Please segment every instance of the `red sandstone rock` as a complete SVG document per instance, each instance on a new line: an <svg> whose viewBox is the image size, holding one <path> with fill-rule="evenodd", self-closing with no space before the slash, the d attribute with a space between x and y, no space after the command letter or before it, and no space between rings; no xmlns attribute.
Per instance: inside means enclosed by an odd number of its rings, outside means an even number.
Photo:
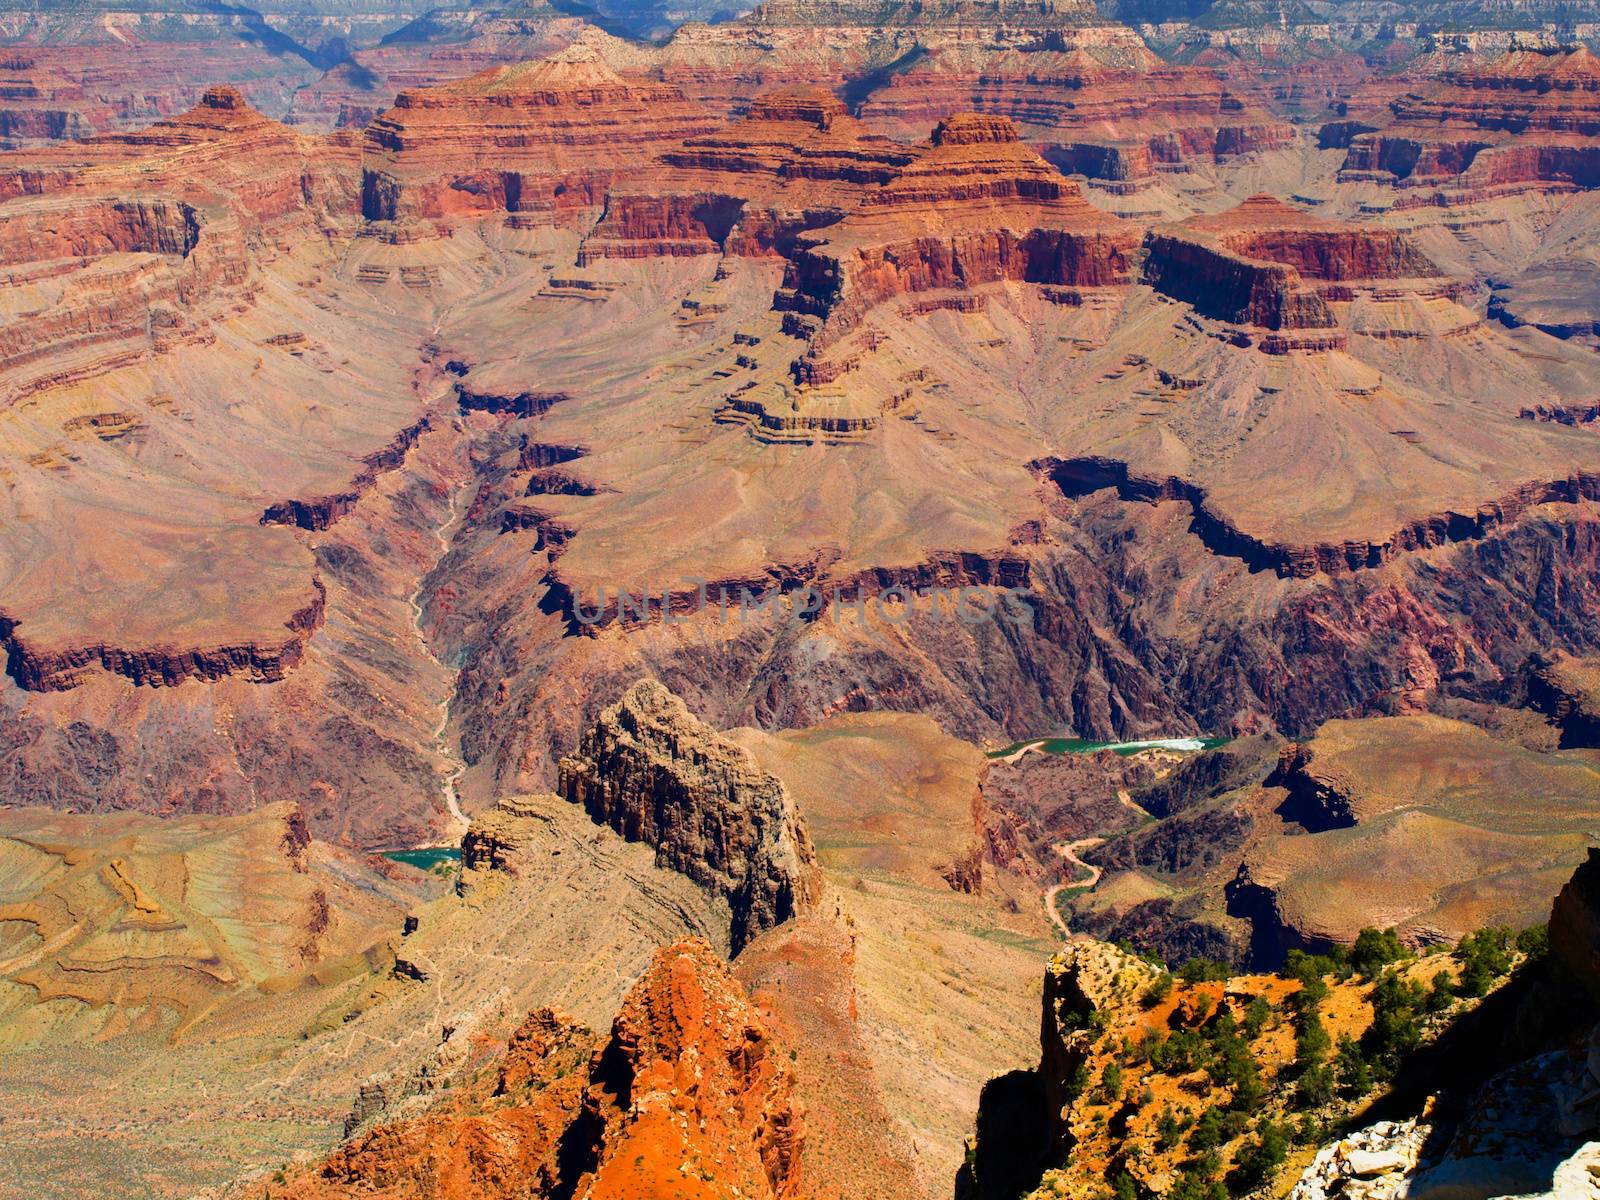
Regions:
<svg viewBox="0 0 1600 1200"><path fill-rule="evenodd" d="M1465 197L1526 186L1591 188L1600 185L1600 60L1583 47L1559 51L1515 50L1487 65L1476 61L1446 71L1435 86L1405 94L1391 102L1392 121L1382 128L1352 136L1340 178L1349 181L1371 180L1408 188L1446 185L1467 190Z"/></svg>
<svg viewBox="0 0 1600 1200"><path fill-rule="evenodd" d="M726 966L702 940L685 939L659 949L649 969L624 999L608 1038L602 1041L564 1015L547 1009L533 1012L512 1036L496 1068L445 1094L419 1117L376 1125L355 1137L314 1170L283 1185L266 1188L270 1200L330 1200L378 1193L407 1200L502 1200L556 1196L604 1200L671 1195L709 1200L787 1200L798 1195L803 1122L790 1063Z"/></svg>
<svg viewBox="0 0 1600 1200"><path fill-rule="evenodd" d="M1071 184L1021 141L1007 119L965 113L942 123L917 158L888 183L867 193L856 211L834 227L801 238L776 306L825 318L835 332L851 328L871 306L898 295L1009 280L1082 287L1127 283L1137 230L1093 208Z"/></svg>
<svg viewBox="0 0 1600 1200"><path fill-rule="evenodd" d="M1328 302L1351 299L1353 287L1378 281L1430 279L1440 276L1437 268L1397 231L1378 227L1345 225L1308 215L1270 196L1256 195L1228 212L1194 217L1177 226L1151 232L1141 281L1213 318L1279 331L1333 329L1338 323ZM1271 351L1292 348L1330 349L1343 347L1342 332L1307 342L1263 341L1262 348Z"/></svg>
<svg viewBox="0 0 1600 1200"><path fill-rule="evenodd" d="M789 249L798 233L835 222L856 206L868 185L885 183L915 157L913 151L865 129L833 94L819 88L795 88L764 95L752 102L748 116L713 134L692 138L660 155L655 167L636 181L620 184L609 195L605 215L584 246L582 262L601 257L636 257L717 252L758 255Z"/></svg>
<svg viewBox="0 0 1600 1200"><path fill-rule="evenodd" d="M1015 122L1022 136L1065 171L1130 185L1151 178L1156 170L1180 169L1193 160L1211 162L1293 143L1294 130L1253 101L1234 96L1213 71L1165 64L1140 46L1141 55L1115 54L1085 31L1072 35L1072 47L1062 50L1051 41L997 53L977 53L963 46L943 50L896 74L861 107L863 120L898 133L919 133L949 113L970 110L1005 116Z"/></svg>
<svg viewBox="0 0 1600 1200"><path fill-rule="evenodd" d="M576 211L599 208L611 182L646 163L652 148L711 130L716 122L673 87L642 79L623 79L587 50L577 48L541 62L491 70L453 84L401 93L394 106L367 129L361 210L372 221L493 212L538 212L558 220Z"/></svg>
<svg viewBox="0 0 1600 1200"><path fill-rule="evenodd" d="M235 87L216 86L189 112L134 133L102 135L78 144L18 152L0 166L0 270L12 284L58 279L54 304L17 321L0 322L0 362L10 397L92 374L183 343L209 338L208 316L245 302L251 280L246 240L260 230L297 225L303 234L354 216L354 147L347 141L308 139L252 110Z"/></svg>

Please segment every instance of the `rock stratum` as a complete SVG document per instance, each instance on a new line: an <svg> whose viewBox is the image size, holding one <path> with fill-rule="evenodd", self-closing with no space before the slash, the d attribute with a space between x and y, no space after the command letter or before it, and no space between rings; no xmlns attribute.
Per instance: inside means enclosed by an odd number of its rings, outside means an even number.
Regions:
<svg viewBox="0 0 1600 1200"><path fill-rule="evenodd" d="M560 795L630 841L643 841L655 847L659 863L674 868L728 901L733 914L732 938L736 951L757 934L817 905L819 884L815 852L799 813L780 780L761 770L743 749L726 741L690 715L683 702L656 681L642 680L627 691L582 738L574 754L561 760Z"/></svg>

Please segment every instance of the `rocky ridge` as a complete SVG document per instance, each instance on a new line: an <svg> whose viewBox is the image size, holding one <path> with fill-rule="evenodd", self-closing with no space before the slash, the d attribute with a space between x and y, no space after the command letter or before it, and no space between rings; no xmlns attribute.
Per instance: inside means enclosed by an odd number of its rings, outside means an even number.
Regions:
<svg viewBox="0 0 1600 1200"><path fill-rule="evenodd" d="M631 841L644 841L656 848L658 862L676 869L730 902L735 952L755 935L815 905L820 887L814 851L806 827L781 782L757 766L749 754L692 716L683 702L655 680L641 680L605 711L580 740L575 753L562 759L558 789L563 797Z"/></svg>
<svg viewBox="0 0 1600 1200"><path fill-rule="evenodd" d="M703 941L684 939L663 946L624 998L607 1038L597 1038L565 1014L545 1008L531 1012L498 1055L414 1116L382 1122L358 1134L317 1167L265 1192L275 1200L320 1200L368 1194L374 1189L414 1200L443 1200L451 1196L599 1198L662 1194L691 1180L695 1197L785 1199L799 1194L798 1163L804 1135L803 1113L794 1098L794 1075L779 1046L721 959Z"/></svg>

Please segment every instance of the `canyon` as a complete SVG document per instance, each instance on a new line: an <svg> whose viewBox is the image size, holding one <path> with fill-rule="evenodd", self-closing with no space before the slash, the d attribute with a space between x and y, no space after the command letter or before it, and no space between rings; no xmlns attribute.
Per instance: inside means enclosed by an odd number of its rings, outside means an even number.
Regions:
<svg viewBox="0 0 1600 1200"><path fill-rule="evenodd" d="M1249 6L960 0L904 5L774 0L742 15L630 5L214 11L45 7L0 23L0 1021L1 1191L275 1197L396 1196L975 1196L1173 1192L1188 1166L1158 1125L1219 1087L1121 1058L1097 1033L1227 1040L1259 997L1283 1013L1247 1045L1278 1122L1296 1088L1293 965L1393 931L1399 984L1459 986L1477 932L1550 926L1551 952L1578 964L1600 791L1594 668L1600 657L1600 318L1595 31L1438 33L1353 4L1320 27ZM1529 949L1487 997L1459 995L1426 1023L1445 1050L1509 1004L1549 1005ZM1376 979L1329 970L1331 1031L1371 1043ZM1353 1087L1322 1110L1324 1140L1353 1135L1379 1095ZM1077 1084L1114 1066L1152 1088L1101 1102ZM1258 1130L1217 1142L1218 1171L1242 1168Z"/></svg>

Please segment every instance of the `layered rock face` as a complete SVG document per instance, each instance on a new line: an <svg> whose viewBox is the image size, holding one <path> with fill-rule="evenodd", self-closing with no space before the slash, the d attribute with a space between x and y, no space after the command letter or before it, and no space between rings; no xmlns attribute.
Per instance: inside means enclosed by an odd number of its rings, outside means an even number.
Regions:
<svg viewBox="0 0 1600 1200"><path fill-rule="evenodd" d="M747 115L716 133L690 139L660 155L654 167L639 180L612 187L602 219L583 246L580 263L603 257L638 257L722 252L754 256L788 252L799 233L836 222L858 203L865 188L886 182L914 158L914 151L866 130L833 94L819 88L793 88L765 94L752 101Z"/></svg>
<svg viewBox="0 0 1600 1200"><path fill-rule="evenodd" d="M98 106L89 101L82 88L30 54L13 52L0 57L0 145L13 148L35 142L84 137L95 131L103 117Z"/></svg>
<svg viewBox="0 0 1600 1200"><path fill-rule="evenodd" d="M1399 290L1401 280L1427 295L1453 295L1437 267L1396 230L1344 225L1305 214L1272 197L1258 194L1226 213L1195 217L1174 228L1151 231L1141 280L1162 293L1190 304L1207 317L1277 331L1324 330L1328 333L1260 339L1261 348L1273 353L1293 348L1330 349L1345 345L1331 302L1352 300L1358 288Z"/></svg>
<svg viewBox="0 0 1600 1200"><path fill-rule="evenodd" d="M1543 50L1516 49L1489 63L1473 62L1446 71L1436 86L1397 97L1390 105L1392 120L1381 128L1352 137L1340 177L1347 182L1374 181L1405 189L1440 187L1465 190L1467 199L1526 187L1589 189L1600 184L1600 62L1587 48ZM1425 203L1422 198L1404 197L1407 203Z"/></svg>
<svg viewBox="0 0 1600 1200"><path fill-rule="evenodd" d="M575 211L598 208L611 181L642 165L653 148L712 130L716 122L674 87L642 79L626 80L604 65L592 51L579 47L541 62L491 70L451 85L401 92L393 107L366 129L361 210L370 221L504 211L536 213L558 220Z"/></svg>
<svg viewBox="0 0 1600 1200"><path fill-rule="evenodd" d="M1045 41L1059 49L1080 44L1108 62L1147 62L1150 53L1131 29L1105 20L1090 5L1073 0L943 0L936 4L832 3L820 6L785 0L761 5L743 19L712 25L685 23L654 57L664 79L703 99L707 105L738 113L756 95L783 85L818 84L836 90L852 83L856 86L903 71L925 55L946 48L965 48L985 57L1015 46L1031 46Z"/></svg>
<svg viewBox="0 0 1600 1200"><path fill-rule="evenodd" d="M214 344L219 325L251 308L260 290L258 263L282 252L283 240L318 236L354 219L354 146L306 138L252 110L234 87L209 88L193 110L134 133L103 135L82 143L17 152L0 169L0 275L21 301L0 317L0 386L8 403L54 393L179 351ZM302 658L307 641L324 619L325 588L308 570L279 605L268 603L250 620L215 627L188 643L164 634L149 638L137 632L61 630L57 609L9 601L0 618L12 678L28 690L67 690L98 670L143 684L163 685L235 675L265 681L282 679ZM59 418L62 429L108 443L144 436L149 426L133 399L112 386L121 403Z"/></svg>
<svg viewBox="0 0 1600 1200"><path fill-rule="evenodd" d="M967 113L942 122L926 149L890 182L865 194L857 211L829 230L800 239L776 307L825 318L834 331L850 329L868 309L894 296L1010 280L1075 287L1096 287L1127 283L1137 231L1087 204L1076 188L1021 142L1014 127L1006 119Z"/></svg>
<svg viewBox="0 0 1600 1200"><path fill-rule="evenodd" d="M0 324L0 361L13 397L211 336L211 320L232 305L248 303L251 282L248 243L270 227L304 233L351 217L353 156L349 147L312 141L258 114L229 86L209 89L193 110L135 133L104 135L77 146L47 148L15 155L0 170L0 265L11 283L30 287L46 301L22 320Z"/></svg>
<svg viewBox="0 0 1600 1200"><path fill-rule="evenodd" d="M468 1195L485 1200L565 1196L593 1200L681 1193L686 1179L694 1181L693 1195L718 1200L787 1200L800 1194L799 1157L805 1130L792 1070L773 1036L724 964L704 942L686 938L660 948L645 974L626 995L607 1038L599 1039L564 1014L546 1008L532 1012L510 1037L501 1056L475 1079L448 1091L418 1116L379 1125L360 1133L311 1172L266 1190L273 1200L331 1200L380 1192L408 1200L441 1200Z"/></svg>
<svg viewBox="0 0 1600 1200"><path fill-rule="evenodd" d="M735 951L758 932L783 922L817 902L820 883L810 836L782 782L758 767L748 753L693 717L680 700L655 680L642 680L606 711L581 740L577 752L561 760L559 792L630 841L644 841L656 847L658 862L676 869L729 902Z"/></svg>
<svg viewBox="0 0 1600 1200"><path fill-rule="evenodd" d="M1083 31L1073 35L1045 37L1032 45L983 53L961 46L940 49L893 76L862 105L861 116L869 124L901 134L919 134L948 113L972 110L1012 119L1026 139L1067 173L1080 173L1124 191L1150 182L1160 173L1185 172L1194 165L1219 163L1240 155L1286 147L1294 143L1293 127L1271 115L1254 97L1234 95L1213 71L1166 64L1139 44L1137 53L1119 53L1116 38L1092 39Z"/></svg>

